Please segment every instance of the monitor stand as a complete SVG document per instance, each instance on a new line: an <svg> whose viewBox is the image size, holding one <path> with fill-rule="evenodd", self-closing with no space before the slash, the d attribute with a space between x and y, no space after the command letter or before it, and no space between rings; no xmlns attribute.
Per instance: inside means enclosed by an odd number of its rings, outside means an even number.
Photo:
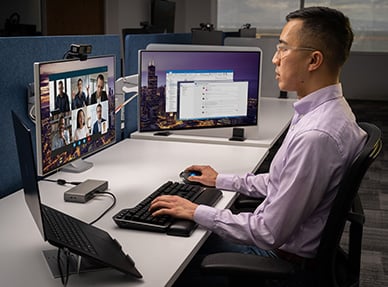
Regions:
<svg viewBox="0 0 388 287"><path fill-rule="evenodd" d="M76 274L93 271L96 271L109 268L109 267L102 265L92 260L70 253L68 259L69 267L68 271L69 275ZM52 250L43 250L43 255L45 258L53 277L57 278L61 277L61 273L58 267L58 257L57 259L58 251L54 249ZM62 252L60 256L60 261L64 271L66 268L66 255Z"/></svg>
<svg viewBox="0 0 388 287"><path fill-rule="evenodd" d="M61 171L73 173L80 173L85 171L89 169L93 166L93 163L82 159L78 159L68 164L62 168L61 167Z"/></svg>

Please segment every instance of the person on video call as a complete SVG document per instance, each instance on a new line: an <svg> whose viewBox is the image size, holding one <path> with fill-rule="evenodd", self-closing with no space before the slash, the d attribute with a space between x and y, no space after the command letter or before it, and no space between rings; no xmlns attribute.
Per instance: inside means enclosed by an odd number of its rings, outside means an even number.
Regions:
<svg viewBox="0 0 388 287"><path fill-rule="evenodd" d="M286 23L282 30L272 61L275 66L275 74L280 90L297 92L297 100L294 104L294 113L287 135L272 162L268 173L255 175L250 173L243 175L220 174L210 166L200 165L189 166L185 169L200 171L202 175L189 178L193 181L222 189L234 191L251 196L265 199L254 212L234 214L228 209L219 209L203 205L198 205L178 196L160 196L153 201L150 208L154 216L166 214L176 217L193 220L205 229L212 231L212 235L202 248L202 254L227 251L257 254L261 256L279 257L298 265L302 262L311 262L316 254L322 231L342 177L365 143L367 135L357 124L355 117L343 95L339 78L342 67L348 57L353 39L353 34L348 17L339 11L325 7L309 7L289 13L286 17ZM191 278L181 286L191 286L199 283ZM181 277L182 281L194 267L193 263ZM205 280L203 276L198 276L197 280Z"/></svg>
<svg viewBox="0 0 388 287"><path fill-rule="evenodd" d="M104 91L105 82L103 74L99 74L97 77L96 91L92 94L90 100L90 104L95 104L102 101L106 101L108 99L106 91Z"/></svg>
<svg viewBox="0 0 388 287"><path fill-rule="evenodd" d="M55 109L60 111L61 112L65 112L70 111L69 97L68 96L64 91L64 88L63 81L59 81L58 84L58 93L55 100Z"/></svg>
<svg viewBox="0 0 388 287"><path fill-rule="evenodd" d="M93 134L96 134L101 133L104 131L103 127L103 123L106 122L106 119L102 118L102 105L97 103L96 110L97 119L93 125Z"/></svg>
<svg viewBox="0 0 388 287"><path fill-rule="evenodd" d="M82 91L83 85L83 81L80 77L77 82L77 89L78 89L77 93L73 95L72 102L72 109L75 109L83 107L87 105L87 101L85 93Z"/></svg>
<svg viewBox="0 0 388 287"><path fill-rule="evenodd" d="M77 119L76 128L74 134L74 140L79 140L89 136L89 132L85 122L85 114L83 110L84 109L79 109L77 113Z"/></svg>
<svg viewBox="0 0 388 287"><path fill-rule="evenodd" d="M58 120L58 127L57 131L54 135L52 141L52 150L54 150L67 145L70 141L69 140L69 136L67 130L65 130L65 120L63 116L60 116Z"/></svg>

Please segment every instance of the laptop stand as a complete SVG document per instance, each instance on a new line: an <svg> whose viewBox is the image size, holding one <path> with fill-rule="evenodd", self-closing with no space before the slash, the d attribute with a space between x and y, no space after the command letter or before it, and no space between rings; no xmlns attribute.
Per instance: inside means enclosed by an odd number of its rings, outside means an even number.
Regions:
<svg viewBox="0 0 388 287"><path fill-rule="evenodd" d="M81 256L70 253L69 258L69 269L68 273L69 275L95 271L100 271L98 270L109 268L109 267L100 264L87 258L81 257ZM57 257L58 253L57 248L52 250L44 250L42 251L53 277L56 278L60 278L61 274L58 267ZM63 272L66 272L66 256L63 251L60 254L61 257L60 260Z"/></svg>

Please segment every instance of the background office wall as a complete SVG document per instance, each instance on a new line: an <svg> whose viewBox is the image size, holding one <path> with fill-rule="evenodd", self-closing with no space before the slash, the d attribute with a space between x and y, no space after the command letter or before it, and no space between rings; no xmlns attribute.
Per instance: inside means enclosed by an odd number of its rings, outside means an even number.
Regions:
<svg viewBox="0 0 388 287"><path fill-rule="evenodd" d="M106 0L105 4L106 8L106 29L105 33L119 34L123 28L136 28L140 27L140 22L145 21L150 22L150 0L133 0L129 1L125 0ZM200 23L215 23L215 17L216 13L215 6L217 0L198 0L194 1L190 0L170 0L176 2L175 23L175 33L183 33L190 32L192 27L199 27Z"/></svg>
<svg viewBox="0 0 388 287"><path fill-rule="evenodd" d="M366 52L352 51L342 70L341 78L344 94L347 99L364 100L388 100L388 86L386 83L386 70L388 66L388 52ZM255 46L260 47L263 51L262 96L277 97L279 93L277 82L274 76L274 66L272 63L272 59L278 39L278 36L266 36L261 38L243 38L229 37L225 38L224 44L234 46ZM293 98L297 95L293 93L289 93L289 97Z"/></svg>
<svg viewBox="0 0 388 287"><path fill-rule="evenodd" d="M120 76L120 54L121 44L119 35L101 35L99 36L69 36L47 37L10 37L0 38L0 73L1 77L0 100L0 113L1 117L0 124L0 198L21 188L21 182L13 131L13 126L11 116L11 110L17 112L29 125L35 135L35 128L33 122L27 117L27 84L33 82L33 63L37 61L42 61L62 59L65 53L69 48L71 43L87 43L93 45L93 51L91 55L103 55L112 54L116 55L116 74Z"/></svg>
<svg viewBox="0 0 388 287"><path fill-rule="evenodd" d="M37 30L41 32L41 11L40 0L13 0L11 1L2 1L1 5L0 14L0 29L2 29L5 22L11 15L12 13L17 12L21 17L21 23L26 24L31 24L36 25Z"/></svg>
<svg viewBox="0 0 388 287"><path fill-rule="evenodd" d="M145 21L150 21L150 0L105 0L105 34L121 34L122 28L136 28L140 27L140 22ZM199 23L216 23L216 4L217 0L170 0L176 2L175 32L180 33L190 32L192 27L199 27ZM0 30L7 19L14 12L18 12L21 17L21 21L25 24L35 24L38 31L42 31L42 14L41 7L42 0L15 0L11 1L2 1L0 12ZM71 5L72 2L64 0L56 0L58 8L57 14L61 12L60 5ZM87 17L87 11L85 11L85 17ZM79 34L75 30L74 34ZM54 0L45 0L49 2Z"/></svg>

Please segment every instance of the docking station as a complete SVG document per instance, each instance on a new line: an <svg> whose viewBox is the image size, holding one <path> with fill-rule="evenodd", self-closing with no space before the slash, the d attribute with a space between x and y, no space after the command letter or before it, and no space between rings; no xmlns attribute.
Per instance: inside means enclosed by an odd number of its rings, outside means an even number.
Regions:
<svg viewBox="0 0 388 287"><path fill-rule="evenodd" d="M108 187L108 181L102 180L97 180L89 179L85 181L70 189L64 193L64 200L68 202L73 202L84 203L88 201L92 198L94 197L94 193L99 192L105 191Z"/></svg>

